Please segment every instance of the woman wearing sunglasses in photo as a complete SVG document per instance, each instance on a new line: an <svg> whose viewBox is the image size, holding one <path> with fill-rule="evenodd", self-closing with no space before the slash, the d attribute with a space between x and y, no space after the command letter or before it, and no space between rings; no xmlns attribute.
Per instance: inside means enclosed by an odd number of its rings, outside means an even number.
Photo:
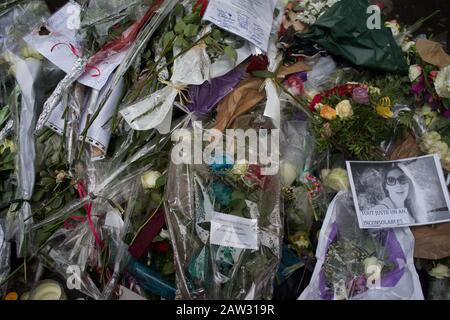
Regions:
<svg viewBox="0 0 450 320"><path fill-rule="evenodd" d="M408 212L411 220L406 223L424 223L429 221L427 213L422 196L423 192L415 181L412 175L407 167L401 164L395 164L385 170L383 174L382 185L386 197L377 203L379 204L371 210L399 209L406 208Z"/></svg>

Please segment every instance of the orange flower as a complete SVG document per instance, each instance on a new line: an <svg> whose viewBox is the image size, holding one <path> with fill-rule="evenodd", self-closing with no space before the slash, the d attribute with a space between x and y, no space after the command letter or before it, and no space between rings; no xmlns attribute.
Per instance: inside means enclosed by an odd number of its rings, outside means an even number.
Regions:
<svg viewBox="0 0 450 320"><path fill-rule="evenodd" d="M320 116L325 119L329 121L336 119L337 115L336 110L330 106L329 105L325 105L321 108L320 112Z"/></svg>

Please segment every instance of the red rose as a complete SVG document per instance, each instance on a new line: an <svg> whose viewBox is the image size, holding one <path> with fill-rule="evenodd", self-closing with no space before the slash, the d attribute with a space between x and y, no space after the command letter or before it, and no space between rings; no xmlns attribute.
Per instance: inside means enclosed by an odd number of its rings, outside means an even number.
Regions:
<svg viewBox="0 0 450 320"><path fill-rule="evenodd" d="M247 73L250 73L254 71L262 71L267 70L268 64L269 66L269 61L266 55L255 55L251 57L250 62L247 68Z"/></svg>
<svg viewBox="0 0 450 320"><path fill-rule="evenodd" d="M321 94L317 94L313 99L310 104L310 110L314 112L315 111L315 107L318 103L322 103L323 99L323 96Z"/></svg>

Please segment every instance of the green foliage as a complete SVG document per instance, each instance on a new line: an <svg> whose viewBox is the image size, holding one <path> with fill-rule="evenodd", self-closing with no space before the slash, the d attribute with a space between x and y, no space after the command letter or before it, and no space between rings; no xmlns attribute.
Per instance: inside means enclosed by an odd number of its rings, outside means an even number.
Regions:
<svg viewBox="0 0 450 320"><path fill-rule="evenodd" d="M237 54L236 50L232 47L230 46L226 46L224 49L225 54L232 60L236 61L237 59Z"/></svg>
<svg viewBox="0 0 450 320"><path fill-rule="evenodd" d="M410 111L402 111L399 113L398 120L399 125L404 127L408 129L413 129L414 119L414 112Z"/></svg>
<svg viewBox="0 0 450 320"><path fill-rule="evenodd" d="M316 141L319 153L327 149L342 152L347 160L380 160L382 157L379 147L382 142L388 140L393 136L395 127L395 120L391 119L385 119L379 116L373 107L362 106L354 106L354 114L351 118L345 119L336 119L329 122L329 129L323 126L328 122L321 119L317 119L314 126L314 132L317 138Z"/></svg>

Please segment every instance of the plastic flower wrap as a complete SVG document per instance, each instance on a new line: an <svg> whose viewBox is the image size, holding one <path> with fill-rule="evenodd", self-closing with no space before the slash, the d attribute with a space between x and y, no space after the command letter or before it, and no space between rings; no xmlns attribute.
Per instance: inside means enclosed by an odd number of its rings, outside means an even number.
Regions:
<svg viewBox="0 0 450 320"><path fill-rule="evenodd" d="M179 294L182 299L270 299L272 294L272 284L280 258L281 250L282 220L280 212L280 185L278 175L263 175L262 166L258 164L235 161L235 153L228 151L214 155L202 164L175 164L173 161L169 167L166 198L166 218L175 254L175 264Z"/></svg>
<svg viewBox="0 0 450 320"><path fill-rule="evenodd" d="M317 262L310 284L298 299L306 300L424 300L418 276L415 269L413 260L414 240L412 233L408 228L365 230L359 228L355 211L350 193L340 192L330 204L320 235L319 244L316 252Z"/></svg>

